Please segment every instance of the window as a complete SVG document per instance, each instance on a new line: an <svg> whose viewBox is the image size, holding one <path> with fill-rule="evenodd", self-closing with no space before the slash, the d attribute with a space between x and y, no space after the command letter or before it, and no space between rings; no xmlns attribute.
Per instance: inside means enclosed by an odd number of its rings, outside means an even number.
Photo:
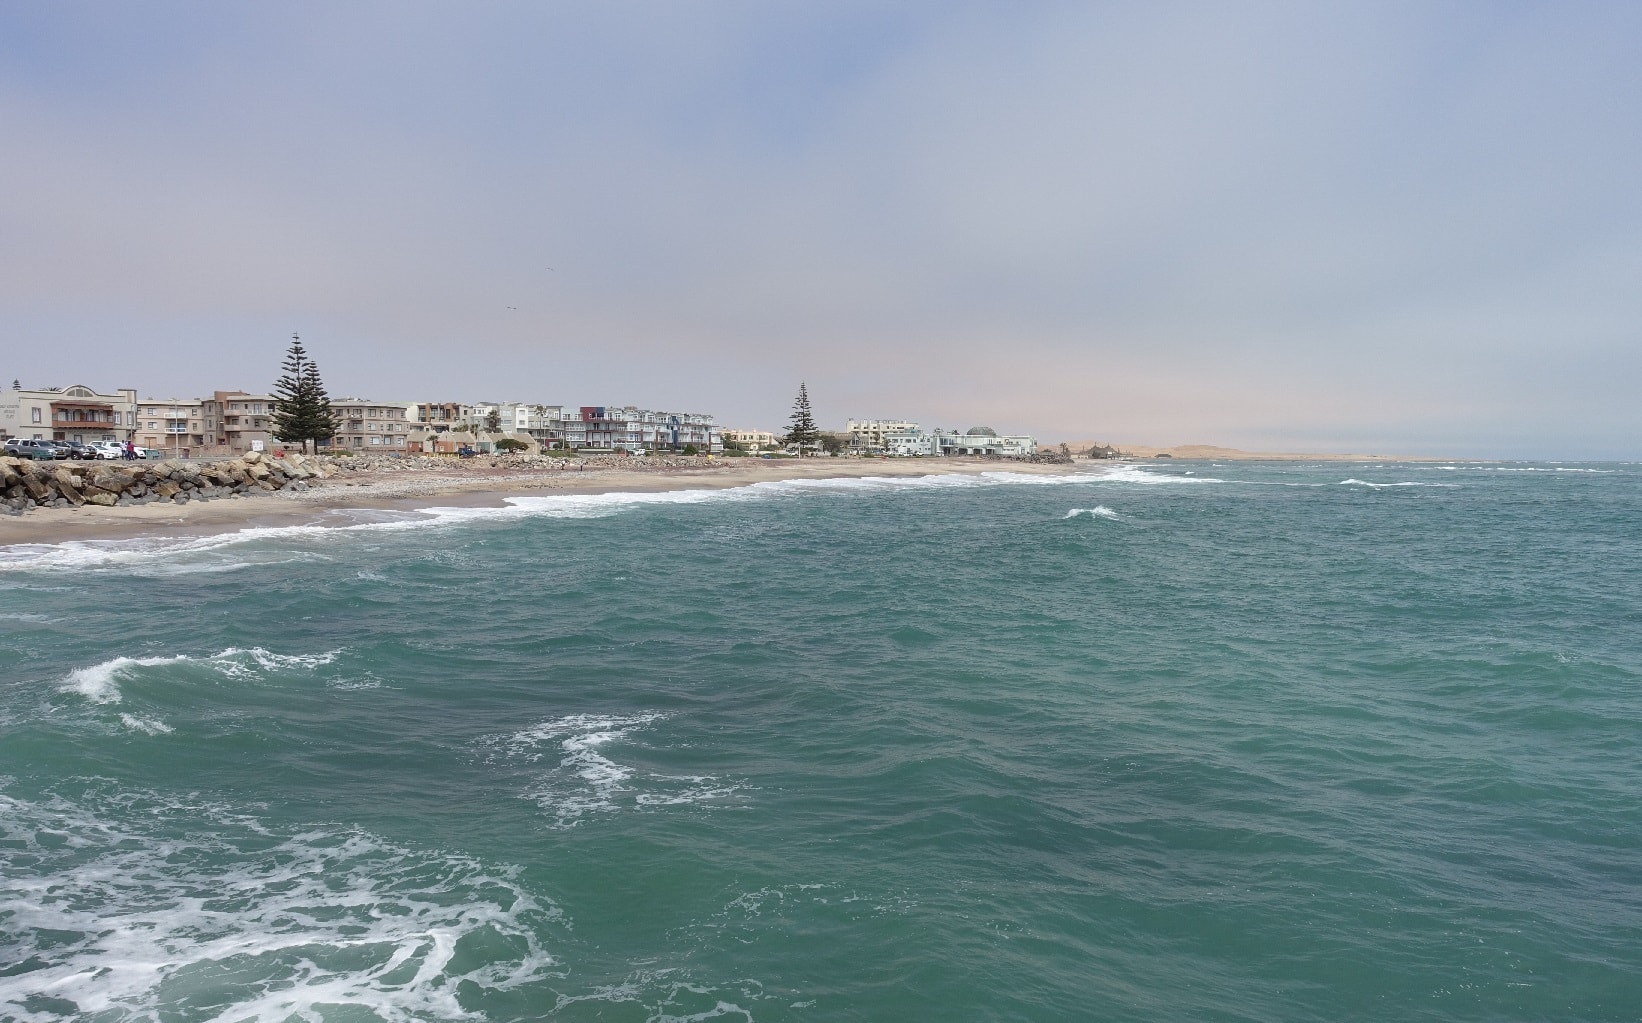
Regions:
<svg viewBox="0 0 1642 1023"><path fill-rule="evenodd" d="M31 423L39 423L42 421L41 410L37 407L31 408Z"/></svg>

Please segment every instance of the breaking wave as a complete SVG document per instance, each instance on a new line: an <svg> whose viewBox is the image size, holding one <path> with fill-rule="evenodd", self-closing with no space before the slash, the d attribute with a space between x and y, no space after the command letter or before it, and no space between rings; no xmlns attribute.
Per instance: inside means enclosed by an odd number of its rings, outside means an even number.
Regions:
<svg viewBox="0 0 1642 1023"><path fill-rule="evenodd" d="M288 655L274 653L259 647L247 648L230 648L211 656L198 658L186 655L141 658L117 657L86 667L73 670L60 684L62 691L76 694L95 704L119 703L123 698L118 681L130 677L143 668L182 663L203 665L228 678L242 679L252 677L262 671L268 672L291 669L311 669L331 663L342 653L340 649L313 655Z"/></svg>

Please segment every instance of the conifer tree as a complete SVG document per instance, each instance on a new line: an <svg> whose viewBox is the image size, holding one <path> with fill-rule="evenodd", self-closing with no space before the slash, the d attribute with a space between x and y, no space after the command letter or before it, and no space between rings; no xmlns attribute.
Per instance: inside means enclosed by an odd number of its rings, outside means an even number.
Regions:
<svg viewBox="0 0 1642 1023"><path fill-rule="evenodd" d="M308 438L315 441L316 447L320 441L330 442L341 429L340 420L332 406L319 374L316 362L310 359L304 368L303 379L308 405Z"/></svg>
<svg viewBox="0 0 1642 1023"><path fill-rule="evenodd" d="M819 441L819 432L814 421L805 383L801 382L800 389L794 403L789 430L783 443L797 446L801 453L805 447L814 447Z"/></svg>
<svg viewBox="0 0 1642 1023"><path fill-rule="evenodd" d="M303 444L310 436L308 428L310 403L307 399L306 371L309 360L298 335L292 334L293 339L281 368L282 374L278 379L273 390L275 405L271 423L273 435L282 442Z"/></svg>
<svg viewBox="0 0 1642 1023"><path fill-rule="evenodd" d="M299 444L307 451L307 441L330 441L341 428L319 375L316 362L309 358L297 335L293 334L293 340L282 366L282 373L273 390L276 406L272 418L272 433L282 442Z"/></svg>

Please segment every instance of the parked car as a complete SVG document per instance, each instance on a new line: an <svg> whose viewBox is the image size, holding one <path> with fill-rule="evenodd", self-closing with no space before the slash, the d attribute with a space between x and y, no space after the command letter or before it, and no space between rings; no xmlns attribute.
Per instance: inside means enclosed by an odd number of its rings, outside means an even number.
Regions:
<svg viewBox="0 0 1642 1023"><path fill-rule="evenodd" d="M59 456L54 442L24 438L13 438L6 441L4 447L6 452L17 457L39 460L52 460Z"/></svg>
<svg viewBox="0 0 1642 1023"><path fill-rule="evenodd" d="M111 441L102 441L90 445L94 453L91 457L105 460L116 460L124 457L124 446Z"/></svg>
<svg viewBox="0 0 1642 1023"><path fill-rule="evenodd" d="M62 448L68 452L68 457L74 459L92 460L97 458L98 454L94 445L76 441L64 441L59 443Z"/></svg>
<svg viewBox="0 0 1642 1023"><path fill-rule="evenodd" d="M41 443L49 446L54 453L53 458L61 460L65 460L72 457L71 450L67 442L51 440L49 441L42 441Z"/></svg>

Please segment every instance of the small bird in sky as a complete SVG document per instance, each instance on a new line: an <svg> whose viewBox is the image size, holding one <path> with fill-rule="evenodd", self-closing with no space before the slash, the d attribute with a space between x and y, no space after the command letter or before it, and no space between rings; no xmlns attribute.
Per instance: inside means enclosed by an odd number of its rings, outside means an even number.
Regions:
<svg viewBox="0 0 1642 1023"><path fill-rule="evenodd" d="M517 307L513 306L507 306L506 308L510 310L517 310Z"/></svg>

